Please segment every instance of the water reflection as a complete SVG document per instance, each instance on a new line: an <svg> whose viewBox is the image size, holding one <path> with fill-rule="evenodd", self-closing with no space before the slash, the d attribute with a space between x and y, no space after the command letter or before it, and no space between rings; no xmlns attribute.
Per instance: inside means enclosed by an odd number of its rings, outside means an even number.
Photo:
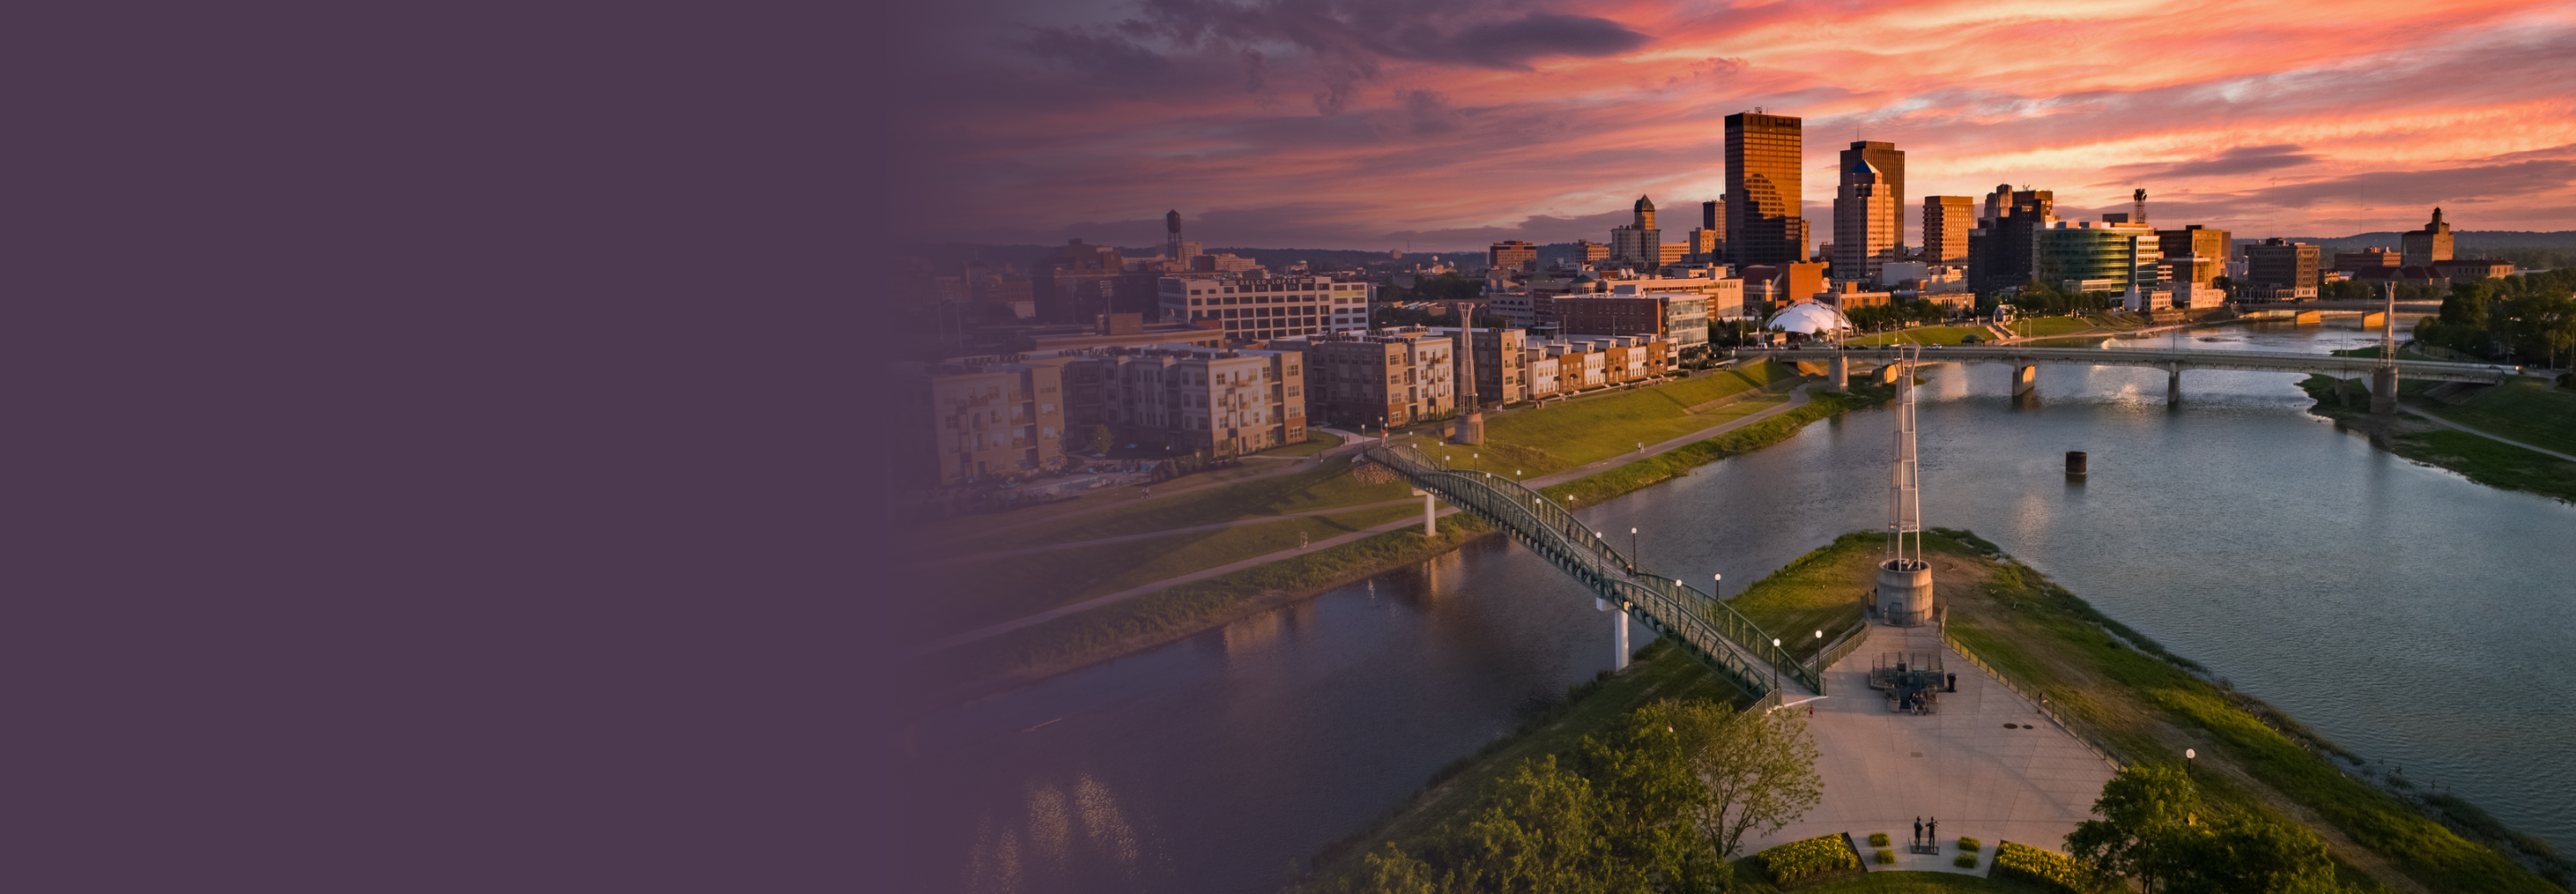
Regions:
<svg viewBox="0 0 2576 894"><path fill-rule="evenodd" d="M2461 793L2519 829L2576 849L2576 756L2559 743L2576 724L2576 588L2554 570L2576 538L2576 507L2491 489L2389 455L2311 415L2292 374L2187 371L2182 406L2166 407L2162 369L2042 365L2036 403L2015 407L2005 364L1930 367L1920 394L1925 523L1974 529L2139 630L2294 714L2355 751ZM943 713L922 723L918 754L954 791L924 822L959 890L1256 892L1276 888L1281 868L1399 803L1439 766L1506 732L1530 711L1611 663L1609 624L1583 589L1520 547L1494 540L1215 632ZM1649 568L1699 583L1722 571L1736 590L1841 533L1884 526L1891 413L1867 411L1810 426L1788 442L1577 513L1585 524L1609 532L1638 526ZM2185 343L2207 349L2319 351L2373 338L2306 325L2193 330ZM1124 828L1135 859L1121 864L1088 830ZM1082 806L1085 779L1116 809L1091 825ZM2088 451L2088 478L2070 484L2062 474L2065 450Z"/></svg>

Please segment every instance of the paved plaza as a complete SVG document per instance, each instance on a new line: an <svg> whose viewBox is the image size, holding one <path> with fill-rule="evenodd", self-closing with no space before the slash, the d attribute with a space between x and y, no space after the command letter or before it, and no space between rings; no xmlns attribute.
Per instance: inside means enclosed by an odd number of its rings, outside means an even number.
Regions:
<svg viewBox="0 0 2576 894"><path fill-rule="evenodd" d="M1846 832L1868 858L1868 833L1886 832L1899 861L1893 866L1869 865L1870 870L1927 870L1985 874L1997 842L2007 840L2061 852L2065 835L2084 819L2113 769L2079 742L2037 713L2036 707L1945 646L1936 627L1899 628L1873 624L1868 642L1827 671L1828 698L1783 710L1815 709L1809 724L1822 753L1817 765L1825 786L1822 802L1798 821L1775 832L1747 838L1741 853L1754 853L1782 842ZM1918 716L1893 712L1881 692L1867 687L1867 673L1881 653L1941 653L1946 672L1957 674L1957 692L1938 696L1938 713ZM1915 818L1938 819L1939 855L1910 854L1906 846ZM1952 867L1960 836L1978 838L1983 845L1976 870Z"/></svg>

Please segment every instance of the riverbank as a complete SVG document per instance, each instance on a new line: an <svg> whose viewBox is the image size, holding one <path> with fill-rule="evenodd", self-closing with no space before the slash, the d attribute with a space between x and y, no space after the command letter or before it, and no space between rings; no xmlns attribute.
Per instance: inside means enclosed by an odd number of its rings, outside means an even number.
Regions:
<svg viewBox="0 0 2576 894"><path fill-rule="evenodd" d="M2346 883L2368 890L2416 892L2556 891L2540 872L2564 884L2569 867L2545 843L2516 834L2457 797L2425 793L2401 772L2383 770L2127 627L1969 532L1935 529L1924 536L1952 637L2019 689L2043 696L2069 730L2122 761L2180 765L2186 747L2199 754L2189 765L2213 811L2249 813L2309 826L2327 840ZM1440 770L1420 792L1380 819L1316 855L1307 874L1308 888L1325 890L1358 867L1358 855L1393 840L1401 845L1429 836L1476 810L1482 788L1522 759L1560 753L1654 699L1727 690L1712 676L1658 640L1626 671L1585 685L1511 734ZM1880 534L1856 531L1755 583L1737 607L1767 629L1841 602L1855 605L1874 577ZM2025 842L2054 850L2060 842Z"/></svg>
<svg viewBox="0 0 2576 894"><path fill-rule="evenodd" d="M1215 577L1186 583L932 654L917 667L915 711L927 711L1167 645L1238 620L1447 553L1494 533L1488 526L1463 514L1443 517L1439 536L1427 538L1415 529L1393 531ZM1809 423L1887 400L1894 393L1891 386L1854 386L1850 393L1813 395L1808 403L1692 443L1541 490L1578 509L1687 474L1691 468L1784 442Z"/></svg>
<svg viewBox="0 0 2576 894"><path fill-rule="evenodd" d="M2482 485L2576 502L2576 463L2467 431L2404 415L2370 414L2367 379L2340 380L2324 375L2310 375L2299 384L2315 402L2308 412L2334 421L2339 429L2362 433L2377 448L2418 463L2457 472ZM2553 396L2545 384L2516 379L2469 400L2467 416L2489 424L2498 415L2516 424L2516 434L2527 428L2555 441L2575 441L2576 411L2558 404L2576 407L2576 394ZM2409 406L2425 407L2444 418L2455 418L2455 412L2428 396L2433 389L2424 383L2400 381L2398 399ZM2546 402L2547 407L2536 411L2528 405ZM2556 418L2556 413L2568 413L2570 418Z"/></svg>

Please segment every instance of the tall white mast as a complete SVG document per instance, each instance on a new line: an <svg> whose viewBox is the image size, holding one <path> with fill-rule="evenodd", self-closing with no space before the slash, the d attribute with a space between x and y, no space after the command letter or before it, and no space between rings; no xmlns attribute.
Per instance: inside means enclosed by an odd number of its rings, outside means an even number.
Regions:
<svg viewBox="0 0 2576 894"><path fill-rule="evenodd" d="M1896 382L1899 394L1891 493L1888 558L1901 563L1910 558L1919 562L1922 556L1914 383L1913 365L1920 352L1920 346L1910 346L1912 350L1900 349ZM1913 554L1908 557L1905 535L1913 534ZM1915 567L1900 563L1899 568Z"/></svg>

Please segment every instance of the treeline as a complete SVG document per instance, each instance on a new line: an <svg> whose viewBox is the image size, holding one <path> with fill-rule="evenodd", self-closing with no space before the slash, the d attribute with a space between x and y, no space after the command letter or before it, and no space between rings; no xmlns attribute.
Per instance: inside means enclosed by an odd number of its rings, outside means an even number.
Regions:
<svg viewBox="0 0 2576 894"><path fill-rule="evenodd" d="M1777 830L1821 801L1822 782L1813 766L1819 753L1800 712L1745 713L1716 702L1664 700L1644 705L1600 735L1588 736L1561 761L1555 754L1521 761L1490 786L1475 811L1410 846L1389 842L1366 856L1356 874L1315 886L1339 894L1444 894L1448 892L1720 892L1738 889L1730 860L1748 832Z"/></svg>
<svg viewBox="0 0 2576 894"><path fill-rule="evenodd" d="M2576 269L2550 271L2451 285L2438 316L2420 319L2413 332L2418 344L2437 346L2489 360L2516 359L2555 366L2576 354L2576 296Z"/></svg>
<svg viewBox="0 0 2576 894"><path fill-rule="evenodd" d="M2215 815L2203 803L2188 770L2165 766L2131 766L2106 783L2092 810L2099 818L2081 823L2066 841L2071 855L2090 867L2095 885L2067 885L2125 890L2131 881L2159 894L2334 894L2356 890L2341 883L2325 842L2310 829L2251 814Z"/></svg>

